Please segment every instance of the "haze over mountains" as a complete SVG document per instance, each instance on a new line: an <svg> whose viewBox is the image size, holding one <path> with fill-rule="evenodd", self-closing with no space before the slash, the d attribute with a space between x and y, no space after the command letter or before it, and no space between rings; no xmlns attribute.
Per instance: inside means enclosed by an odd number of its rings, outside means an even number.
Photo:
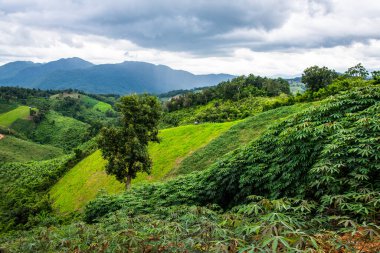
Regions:
<svg viewBox="0 0 380 253"><path fill-rule="evenodd" d="M164 65L156 65L144 62L127 61L117 64L103 64L97 65L79 58L74 57L45 63L35 63L27 61L21 61L13 62L0 66L0 86L17 86L30 88L51 89L66 89L70 88L77 89L92 93L110 93L123 94L133 92L141 92L160 93L178 89L187 89L198 87L214 85L222 81L233 78L234 76L226 74L195 75L189 72L181 70L176 70Z"/></svg>

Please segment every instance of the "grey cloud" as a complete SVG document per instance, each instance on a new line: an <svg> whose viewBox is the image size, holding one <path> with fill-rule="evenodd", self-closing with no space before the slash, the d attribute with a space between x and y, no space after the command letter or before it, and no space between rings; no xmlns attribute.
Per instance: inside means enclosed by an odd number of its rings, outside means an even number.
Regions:
<svg viewBox="0 0 380 253"><path fill-rule="evenodd" d="M41 0L32 5L30 1L23 5L17 2L0 1L0 8L6 18L12 22L18 22L24 25L56 30L60 29L80 33L90 33L118 39L127 39L143 47L177 51L204 52L217 51L224 46L219 41L215 40L215 36L241 28L270 30L280 27L291 13L292 5L280 0L256 1L248 0L228 1L224 0L216 1L187 0L181 1L109 1L73 1L62 4Z"/></svg>
<svg viewBox="0 0 380 253"><path fill-rule="evenodd" d="M12 1L0 0L0 15L3 20L28 27L74 33L99 35L115 39L127 39L142 47L153 48L161 50L189 52L193 54L206 55L226 55L234 48L242 47L257 51L284 50L291 50L295 48L309 48L332 47L339 45L348 45L358 41L365 43L370 39L380 38L380 34L367 31L357 34L341 34L338 29L335 34L320 34L316 36L304 35L297 38L285 35L271 40L267 35L281 29L292 16L298 12L307 11L310 19L317 19L321 17L334 14L334 5L332 0L297 0L293 1L273 0L191 0L174 1L168 0L155 1L133 0L118 0L114 1L90 0L53 1L49 0L23 1L16 0ZM249 32L254 30L258 35L237 37L227 35L240 30ZM67 37L63 42L77 47L81 47Z"/></svg>

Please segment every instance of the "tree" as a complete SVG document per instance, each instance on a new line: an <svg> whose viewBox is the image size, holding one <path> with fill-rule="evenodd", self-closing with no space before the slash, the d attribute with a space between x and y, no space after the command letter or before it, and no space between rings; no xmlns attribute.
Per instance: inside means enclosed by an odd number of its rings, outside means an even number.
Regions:
<svg viewBox="0 0 380 253"><path fill-rule="evenodd" d="M115 175L117 180L125 183L126 189L130 189L131 179L136 177L138 171L150 173L152 163L147 150L148 142L158 142L158 124L161 113L161 106L157 98L145 94L143 95L135 95L125 96L121 98L117 106L121 113L120 125L116 127L102 128L98 143L102 152L102 156L108 161L106 168L107 174Z"/></svg>
<svg viewBox="0 0 380 253"><path fill-rule="evenodd" d="M370 74L372 74L373 81L374 79L376 84L377 82L377 84L380 83L380 71L374 71Z"/></svg>
<svg viewBox="0 0 380 253"><path fill-rule="evenodd" d="M335 71L335 70L328 69L328 68L324 66L324 67L313 66L304 70L301 81L303 83L306 85L307 90L316 91L329 85L334 79L338 77L338 75Z"/></svg>
<svg viewBox="0 0 380 253"><path fill-rule="evenodd" d="M369 73L364 67L361 63L358 63L358 64L354 66L349 68L345 73L346 76L351 77L358 77L364 79L366 79L368 77Z"/></svg>

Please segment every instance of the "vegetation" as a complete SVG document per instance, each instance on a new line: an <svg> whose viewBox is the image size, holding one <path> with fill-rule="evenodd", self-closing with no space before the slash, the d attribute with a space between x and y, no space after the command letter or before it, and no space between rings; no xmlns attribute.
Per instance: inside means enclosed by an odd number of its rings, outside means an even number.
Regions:
<svg viewBox="0 0 380 253"><path fill-rule="evenodd" d="M146 183L157 182L164 179L172 170L180 166L182 160L192 156L192 154L202 147L206 146L211 141L217 138L235 124L235 121L230 123L190 125L161 130L159 134L160 143L150 143L148 148L150 157L152 158L153 165L150 176L145 173L137 173L137 177L132 180L132 187ZM112 176L105 174L105 167L106 161L102 159L100 151L96 151L80 162L60 179L49 192L53 201L53 207L61 213L67 213L80 210L91 200L95 198L99 191L103 191L112 194L124 192L125 187Z"/></svg>
<svg viewBox="0 0 380 253"><path fill-rule="evenodd" d="M45 120L40 123L35 130L33 139L38 142L51 145L62 148L66 150L72 149L85 141L89 139L89 131L88 133L89 125L87 124L72 118L63 116L58 113L51 111L46 116Z"/></svg>
<svg viewBox="0 0 380 253"><path fill-rule="evenodd" d="M328 69L327 67L323 67L313 66L304 70L301 81L306 84L306 88L309 90L314 91L318 91L319 89L327 87L334 79L338 77L338 75L335 71L335 70Z"/></svg>
<svg viewBox="0 0 380 253"><path fill-rule="evenodd" d="M11 229L24 229L33 226L39 218L38 214L46 216L51 210L50 202L46 191L59 177L66 169L67 156L63 158L40 162L18 163L12 163L0 164L0 231L4 232Z"/></svg>
<svg viewBox="0 0 380 253"><path fill-rule="evenodd" d="M17 119L24 119L28 117L30 113L29 107L25 106L20 106L16 108L16 109L0 114L0 126L5 128L9 128Z"/></svg>
<svg viewBox="0 0 380 253"><path fill-rule="evenodd" d="M46 145L42 145L38 144L28 141L22 140L11 136L7 136L0 140L0 163L5 162L22 162L33 161L46 160L63 155L63 151L59 148Z"/></svg>
<svg viewBox="0 0 380 253"><path fill-rule="evenodd" d="M19 106L15 103L9 102L4 100L0 98L0 114L10 111L17 108Z"/></svg>
<svg viewBox="0 0 380 253"><path fill-rule="evenodd" d="M218 100L216 99L237 101L244 98L262 96L276 96L282 94L280 93L290 94L289 83L285 80L280 78L276 79L272 79L264 77L249 75L248 77L242 76L234 78L230 81L222 82L216 86L202 89L200 92L190 92L174 97L166 103L166 107L169 112L197 105L204 105L213 100Z"/></svg>
<svg viewBox="0 0 380 253"><path fill-rule="evenodd" d="M358 63L358 64L354 66L349 68L345 73L345 76L350 77L365 79L368 77L369 73L361 63Z"/></svg>
<svg viewBox="0 0 380 253"><path fill-rule="evenodd" d="M254 115L260 112L283 106L294 104L293 98L283 94L276 97L249 97L235 101L227 100L228 101L218 100L214 100L205 105L197 106L183 109L163 114L162 125L163 127L183 125L186 124L191 124L195 122L201 123L206 122L228 122L246 118Z"/></svg>
<svg viewBox="0 0 380 253"><path fill-rule="evenodd" d="M98 142L100 148L102 152L102 156L107 160L106 171L107 173L115 176L118 181L125 183L126 189L130 189L131 180L136 177L138 172L146 172L150 175L152 163L147 150L149 142L159 142L158 137L158 124L161 112L161 107L156 97L145 95L133 95L122 97L117 105L122 115L120 127L103 128Z"/></svg>
<svg viewBox="0 0 380 253"><path fill-rule="evenodd" d="M195 171L203 170L218 160L227 153L245 145L261 136L269 127L278 123L290 116L307 108L312 106L312 103L305 103L291 106L286 106L260 113L241 121L234 125L227 131L217 138L212 141L204 147L197 150L189 156L188 156L180 163L178 167L170 171L170 176L185 174Z"/></svg>
<svg viewBox="0 0 380 253"><path fill-rule="evenodd" d="M63 135L71 123L82 129L76 143L69 143L65 148L66 156L51 160L22 163L0 163L0 247L10 252L53 252L58 251L81 252L380 252L380 166L380 117L380 91L378 73L374 71L370 80L364 66L358 64L341 75L335 75L335 71L317 67L316 80L324 80L319 87L307 89L304 93L293 95L283 89L282 80L250 76L237 78L219 85L176 96L181 106L173 110L166 108L161 127L192 123L183 126L158 130L142 124L148 119L131 112L141 108L134 101L134 110L112 109L116 98L111 96L93 96L76 92L67 92L43 98L29 96L22 101L16 98L2 99L4 114L22 105L38 104L32 116L33 120L17 119L10 125L10 133L21 138L33 139L44 135L48 141ZM99 139L111 147L123 137L105 139L103 135L84 143L103 126L122 132L129 125L124 143L139 143L137 133L148 133L140 144L145 163L149 151L153 164L150 176L143 171L137 172L130 191L123 191L124 185L105 172L107 164L97 146ZM49 132L48 126L56 118L63 118L59 130ZM117 115L124 115L124 121L116 122ZM130 125L132 118L139 119L138 124ZM158 137L162 142L147 144ZM7 135L0 142L14 137ZM144 131L132 131L137 126ZM207 121L228 123L202 123ZM207 95L207 90L215 94Z"/></svg>
<svg viewBox="0 0 380 253"><path fill-rule="evenodd" d="M6 231L23 230L39 225L59 224L64 220L60 217L55 217L52 213L52 205L48 192L49 188L54 185L63 174L70 169L77 163L95 150L96 144L94 140L81 145L73 153L52 160L27 162L25 163L14 162L0 163L0 238Z"/></svg>
<svg viewBox="0 0 380 253"><path fill-rule="evenodd" d="M317 107L283 122L245 148L233 152L228 156L205 171L178 178L170 181L165 184L144 187L126 194L124 198L139 198L143 201L148 202L153 199L162 206L177 204L200 204L215 203L224 207L232 206L252 194L273 198L292 197L320 200L325 196L344 194L350 192L378 190L380 186L378 180L378 149L377 140L379 132L377 112L379 106L380 92L379 87L365 87L328 100L321 105ZM87 210L87 219L92 220L105 212L97 209L103 206L94 201Z"/></svg>
<svg viewBox="0 0 380 253"><path fill-rule="evenodd" d="M150 251L157 252L164 251L215 252L232 251L292 252L299 251L359 251L365 248L369 252L379 251L379 233L378 220L380 195L379 172L379 153L378 137L380 132L378 115L380 98L380 89L377 85L354 89L324 101L320 104L285 120L270 129L263 135L245 147L232 152L206 170L179 177L163 183L140 185L121 195L102 195L88 204L85 210L85 221L96 224L75 223L51 228L37 228L32 231L6 235L2 240L2 245L11 251L47 251L62 250L122 252L127 251Z"/></svg>

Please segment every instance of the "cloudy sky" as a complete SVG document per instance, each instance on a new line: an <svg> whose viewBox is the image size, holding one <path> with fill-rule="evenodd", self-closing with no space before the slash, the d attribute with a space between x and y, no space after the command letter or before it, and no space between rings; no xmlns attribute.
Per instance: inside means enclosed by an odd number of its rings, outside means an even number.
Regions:
<svg viewBox="0 0 380 253"><path fill-rule="evenodd" d="M281 75L286 76L297 75L310 65L328 66L341 72L361 61L367 69L380 69L380 1L376 0L194 0L22 0L0 0L0 64L18 60L27 60L42 62L76 56L95 63L115 63L127 60L151 62L157 64L164 64L176 69L182 69L197 73L206 73L255 74L271 76Z"/></svg>

